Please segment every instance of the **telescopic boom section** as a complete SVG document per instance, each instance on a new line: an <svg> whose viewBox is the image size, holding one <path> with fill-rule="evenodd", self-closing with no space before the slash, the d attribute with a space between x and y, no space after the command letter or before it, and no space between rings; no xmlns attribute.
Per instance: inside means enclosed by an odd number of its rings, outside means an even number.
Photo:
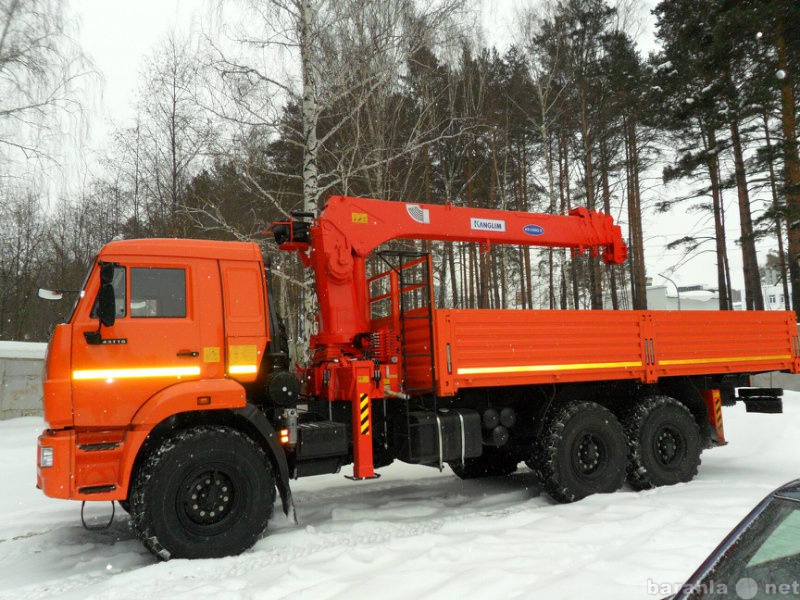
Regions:
<svg viewBox="0 0 800 600"><path fill-rule="evenodd" d="M270 227L281 249L297 251L305 266L314 269L319 307L319 330L315 346L346 350L357 334L371 331L365 261L371 252L389 240L402 239L479 242L486 250L493 244L510 244L532 246L569 248L577 255L588 249L592 256L601 255L606 264L620 264L626 259L627 251L619 226L615 225L611 216L581 208L571 210L569 216L425 204L415 204L340 196L330 197L320 216L311 225L301 222L275 223Z"/></svg>

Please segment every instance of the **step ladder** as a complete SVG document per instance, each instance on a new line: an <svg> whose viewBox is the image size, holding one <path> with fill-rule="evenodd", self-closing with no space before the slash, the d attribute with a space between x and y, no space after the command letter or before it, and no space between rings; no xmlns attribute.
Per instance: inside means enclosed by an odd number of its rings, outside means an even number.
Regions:
<svg viewBox="0 0 800 600"><path fill-rule="evenodd" d="M402 371L403 375L402 386L406 393L412 396L427 394L435 394L436 386L436 376L433 346L433 288L431 276L432 270L430 253L406 251L384 251L377 254L398 276L399 310L398 319L400 326ZM415 345L425 347L426 351L409 352L408 336L410 332L418 333L421 329L424 333L423 343ZM409 382L409 371L429 368L429 385L421 385L413 380Z"/></svg>

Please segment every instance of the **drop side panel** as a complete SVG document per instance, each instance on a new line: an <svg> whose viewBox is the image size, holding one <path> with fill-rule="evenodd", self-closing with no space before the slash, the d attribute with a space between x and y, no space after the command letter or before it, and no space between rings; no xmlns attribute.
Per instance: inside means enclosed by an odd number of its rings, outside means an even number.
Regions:
<svg viewBox="0 0 800 600"><path fill-rule="evenodd" d="M657 377L717 373L758 372L777 370L790 370L797 373L797 328L793 313L782 311L652 311L656 362L654 367Z"/></svg>
<svg viewBox="0 0 800 600"><path fill-rule="evenodd" d="M435 338L437 342L437 369L440 395L453 395L459 388L501 386L584 381L599 379L645 379L643 334L647 314L637 311L603 311L477 310L437 310L435 316Z"/></svg>
<svg viewBox="0 0 800 600"><path fill-rule="evenodd" d="M799 372L797 329L793 314L788 312L629 311L461 310L437 310L433 312L438 395L452 396L461 388L486 387L626 379L654 382L660 377L670 376L789 370Z"/></svg>

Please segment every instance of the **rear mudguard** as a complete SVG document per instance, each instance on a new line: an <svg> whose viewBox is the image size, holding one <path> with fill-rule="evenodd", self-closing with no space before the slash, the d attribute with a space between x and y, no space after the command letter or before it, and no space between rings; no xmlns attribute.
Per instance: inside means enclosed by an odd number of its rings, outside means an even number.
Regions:
<svg viewBox="0 0 800 600"><path fill-rule="evenodd" d="M297 523L290 485L289 468L285 453L278 440L278 435L263 413L255 405L247 404L244 408L231 409L234 414L250 423L258 432L270 450L269 457L272 464L276 469L278 478L276 482L281 499L283 511L292 523Z"/></svg>

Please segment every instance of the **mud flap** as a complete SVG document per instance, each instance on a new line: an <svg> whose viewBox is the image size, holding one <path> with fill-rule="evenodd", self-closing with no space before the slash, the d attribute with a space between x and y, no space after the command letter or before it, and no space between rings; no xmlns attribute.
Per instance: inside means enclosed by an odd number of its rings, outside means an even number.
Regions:
<svg viewBox="0 0 800 600"><path fill-rule="evenodd" d="M707 412L708 422L716 436L715 441L712 437L712 444L717 445L726 445L727 441L725 440L722 410L723 405L720 390L716 389L702 390L702 395L705 402Z"/></svg>
<svg viewBox="0 0 800 600"><path fill-rule="evenodd" d="M285 453L279 442L278 435L263 413L255 405L249 404L243 408L231 410L232 412L244 419L257 429L269 447L269 454L273 467L277 468L277 473L276 483L281 500L283 511L292 524L297 524L297 520L290 485L290 477L288 464Z"/></svg>

